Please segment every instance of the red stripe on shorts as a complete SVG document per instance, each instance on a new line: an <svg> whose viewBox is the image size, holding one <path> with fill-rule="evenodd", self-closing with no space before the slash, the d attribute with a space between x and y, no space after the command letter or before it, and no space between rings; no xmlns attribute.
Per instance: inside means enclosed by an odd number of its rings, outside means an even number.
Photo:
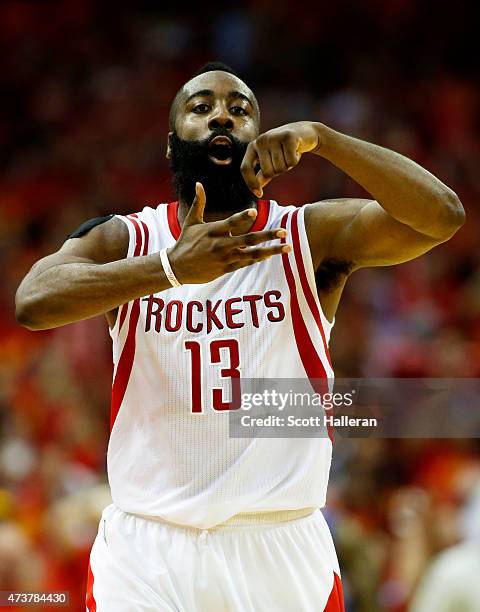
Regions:
<svg viewBox="0 0 480 612"><path fill-rule="evenodd" d="M93 574L91 568L90 561L88 567L87 579L86 598L86 605L88 612L96 612L97 608L95 599L93 593L93 587L94 579Z"/></svg>
<svg viewBox="0 0 480 612"><path fill-rule="evenodd" d="M325 609L324 607L324 612L345 612L344 603L344 599L342 585L340 577L334 571L334 583L328 600Z"/></svg>

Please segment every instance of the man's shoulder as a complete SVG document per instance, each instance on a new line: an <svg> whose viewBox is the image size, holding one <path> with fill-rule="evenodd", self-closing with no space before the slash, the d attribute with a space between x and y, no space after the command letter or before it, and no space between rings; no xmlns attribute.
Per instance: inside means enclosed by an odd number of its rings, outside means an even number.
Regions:
<svg viewBox="0 0 480 612"><path fill-rule="evenodd" d="M330 237L334 237L353 220L362 208L372 200L367 199L349 198L333 198L318 201L304 205L305 215L305 224L310 239L314 241L321 237L323 242Z"/></svg>
<svg viewBox="0 0 480 612"><path fill-rule="evenodd" d="M61 249L62 251L77 252L82 253L98 263L105 263L117 260L126 257L129 243L129 230L116 214L110 214L104 216L92 218L84 222L75 230L68 234Z"/></svg>
<svg viewBox="0 0 480 612"><path fill-rule="evenodd" d="M332 218L339 219L346 218L353 215L366 204L371 201L371 199L349 198L330 198L310 203L304 205L306 218L310 217L327 219Z"/></svg>

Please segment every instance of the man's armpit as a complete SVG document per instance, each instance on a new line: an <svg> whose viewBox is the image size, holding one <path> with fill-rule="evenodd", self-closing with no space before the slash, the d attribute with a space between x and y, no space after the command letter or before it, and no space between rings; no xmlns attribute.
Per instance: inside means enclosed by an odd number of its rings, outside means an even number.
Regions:
<svg viewBox="0 0 480 612"><path fill-rule="evenodd" d="M354 268L354 262L342 261L330 259L322 262L316 271L315 278L318 291L328 292L331 291L340 285L346 276L350 274Z"/></svg>

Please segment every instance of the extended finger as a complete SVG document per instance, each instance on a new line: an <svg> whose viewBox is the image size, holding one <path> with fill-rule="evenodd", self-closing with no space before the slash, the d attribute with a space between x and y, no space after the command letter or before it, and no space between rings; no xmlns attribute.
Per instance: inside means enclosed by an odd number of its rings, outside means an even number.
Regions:
<svg viewBox="0 0 480 612"><path fill-rule="evenodd" d="M291 247L288 245L282 245L283 252L265 253L258 256L252 257L252 256L238 260L232 261L227 266L228 271L234 271L251 265L257 263L264 261L268 259L273 255L284 254L290 251Z"/></svg>
<svg viewBox="0 0 480 612"><path fill-rule="evenodd" d="M269 241L285 238L287 235L287 231L282 228L278 228L274 229L248 233L237 236L232 240L232 244L238 248L242 248L259 244Z"/></svg>
<svg viewBox="0 0 480 612"><path fill-rule="evenodd" d="M203 218L206 202L206 196L205 191L203 186L201 182L196 182L195 186L195 190L196 194L188 213L184 222L188 225L203 222Z"/></svg>
<svg viewBox="0 0 480 612"><path fill-rule="evenodd" d="M237 249L234 258L237 261L243 261L250 260L257 261L276 255L281 255L291 251L291 246L284 244L266 247L255 246L257 247L249 247L242 249Z"/></svg>
<svg viewBox="0 0 480 612"><path fill-rule="evenodd" d="M210 223L212 235L240 235L248 232L254 221L257 215L257 212L254 208L250 208L230 216L226 219Z"/></svg>
<svg viewBox="0 0 480 612"><path fill-rule="evenodd" d="M257 153L260 166L260 170L257 174L257 179L260 184L262 188L271 180L275 177L275 172L269 148L263 147L257 147Z"/></svg>
<svg viewBox="0 0 480 612"><path fill-rule="evenodd" d="M257 175L257 179L261 187L260 197L261 196L263 195L263 188L271 181L273 177L269 178L264 177L262 170L260 170Z"/></svg>
<svg viewBox="0 0 480 612"><path fill-rule="evenodd" d="M259 161L254 142L250 142L248 146L240 168L242 175L248 187L257 197L261 197L262 193L261 187L258 181L255 167Z"/></svg>

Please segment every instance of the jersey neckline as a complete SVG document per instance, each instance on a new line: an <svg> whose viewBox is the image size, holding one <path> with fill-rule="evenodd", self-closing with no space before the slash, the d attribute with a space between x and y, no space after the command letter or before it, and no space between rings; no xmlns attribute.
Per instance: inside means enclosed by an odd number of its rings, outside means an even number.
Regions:
<svg viewBox="0 0 480 612"><path fill-rule="evenodd" d="M260 231L264 229L268 219L270 208L270 200L257 200L257 209L258 213L255 221L249 231L250 232ZM175 240L178 240L181 232L181 228L178 219L178 209L179 201L174 201L167 204L167 216L169 228L172 235Z"/></svg>

